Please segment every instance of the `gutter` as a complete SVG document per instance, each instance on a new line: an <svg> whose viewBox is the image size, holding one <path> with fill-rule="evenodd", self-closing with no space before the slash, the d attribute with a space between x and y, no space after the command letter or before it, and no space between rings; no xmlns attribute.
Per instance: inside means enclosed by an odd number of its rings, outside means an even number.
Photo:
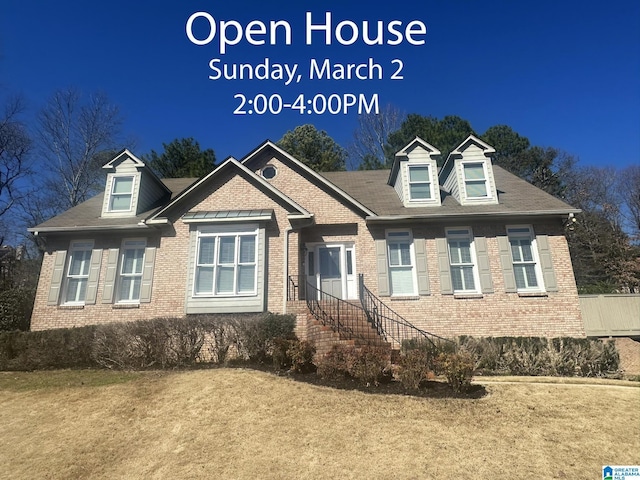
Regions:
<svg viewBox="0 0 640 480"><path fill-rule="evenodd" d="M579 209L566 209L564 210L534 210L520 211L498 212L453 213L440 213L416 215L393 215L369 216L365 217L366 222L370 223L409 220L441 220L445 219L450 220L477 218L502 217L529 216L564 216L577 214L583 211Z"/></svg>

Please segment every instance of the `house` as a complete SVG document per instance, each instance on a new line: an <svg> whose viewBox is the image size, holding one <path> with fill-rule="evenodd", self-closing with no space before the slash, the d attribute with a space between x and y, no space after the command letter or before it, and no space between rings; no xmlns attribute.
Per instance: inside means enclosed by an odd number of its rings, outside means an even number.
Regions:
<svg viewBox="0 0 640 480"><path fill-rule="evenodd" d="M450 154L440 169L436 161L441 152L418 137L397 153L391 170L317 173L268 140L240 160L229 158L202 179L160 179L132 153L125 149L106 165L105 192L29 230L47 241L31 324L33 330L205 313L290 312L298 314L300 336L309 335L306 309L315 299L341 299L358 309L364 290L376 304L364 309L370 321L383 310L401 322L441 336L584 336L577 291L564 230L575 209L495 165L490 161L495 149L471 135Z"/></svg>

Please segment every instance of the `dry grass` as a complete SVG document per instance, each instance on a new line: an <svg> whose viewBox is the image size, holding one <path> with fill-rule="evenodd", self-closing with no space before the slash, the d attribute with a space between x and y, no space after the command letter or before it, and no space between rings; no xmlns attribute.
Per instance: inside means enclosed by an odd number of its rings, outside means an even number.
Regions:
<svg viewBox="0 0 640 480"><path fill-rule="evenodd" d="M0 374L0 478L133 478L332 479L336 478L399 479L460 478L495 479L556 478L579 479L600 478L602 464L640 464L640 388L622 386L509 383L489 383L487 396L478 400L452 399L429 399L340 391L300 383L251 370L222 369L171 373L48 372Z"/></svg>

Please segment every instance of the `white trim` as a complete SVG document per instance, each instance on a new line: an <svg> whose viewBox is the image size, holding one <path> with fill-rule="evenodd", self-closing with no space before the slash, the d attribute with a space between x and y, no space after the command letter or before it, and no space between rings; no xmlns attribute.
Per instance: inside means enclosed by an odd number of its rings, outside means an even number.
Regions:
<svg viewBox="0 0 640 480"><path fill-rule="evenodd" d="M407 163L405 168L407 184L407 195L408 201L412 204L416 204L435 203L435 192L434 179L432 173L432 166L428 163ZM412 198L411 190L411 186L417 184L421 185L426 184L429 186L429 198ZM411 177L411 168L426 168L428 180L426 181L416 181L412 182ZM439 190L439 184L438 186L438 192Z"/></svg>
<svg viewBox="0 0 640 480"><path fill-rule="evenodd" d="M244 226L246 228L237 228L237 226L217 227L199 227L196 233L196 247L193 271L191 272L192 278L192 282L191 297L196 298L252 297L257 295L258 281L259 260L258 256L259 242L259 226L253 224ZM220 237L234 237L234 260L233 264L234 272L233 292L217 292L217 274L220 268L219 259ZM253 290L250 292L238 292L238 267L243 265L253 265L254 271ZM241 263L239 258L240 252L240 238L243 236L252 236L254 239L254 262L249 262ZM212 285L211 292L197 292L197 273L199 268L212 268ZM200 264L200 250L202 238L214 238L214 244L213 258L211 264Z"/></svg>
<svg viewBox="0 0 640 480"><path fill-rule="evenodd" d="M413 235L411 229L387 229L385 232L386 247L387 263L387 267L389 278L389 288L391 297L397 297L418 296L417 269ZM412 280L412 292L404 292L400 293L394 292L394 286L392 278L392 271L403 268L410 267ZM400 244L409 243L410 265L392 265L391 258L390 243L395 243ZM399 235L395 238L389 238L394 234L403 234L403 239Z"/></svg>
<svg viewBox="0 0 640 480"><path fill-rule="evenodd" d="M512 264L517 291L519 293L528 293L545 292L544 278L541 267L535 233L531 225L506 225L507 238L509 242ZM516 264L534 264L534 269L536 280L538 285L534 287L520 287L517 285ZM513 250L512 239L529 239L532 258L532 261L524 261L516 263L513 258Z"/></svg>
<svg viewBox="0 0 640 480"><path fill-rule="evenodd" d="M147 243L147 238L126 238L122 240L118 258L117 275L115 285L115 304L140 304L140 294L142 283L142 279L144 267ZM139 250L141 249L143 252L142 258L140 262L140 273L123 273L125 250ZM122 282L124 277L135 278L139 278L140 285L138 291L138 299L134 298L122 299L120 295ZM126 244L131 244L134 242L145 245L140 246L136 245L134 249ZM138 262L136 260L136 267ZM130 295L132 293L130 288Z"/></svg>
<svg viewBox="0 0 640 480"><path fill-rule="evenodd" d="M449 227L445 228L445 234L447 241L447 247L449 259L449 265L451 273L451 281L454 294L481 294L481 289L477 258L475 248L474 236L471 227L464 226L458 227ZM453 266L463 269L471 265L472 271L472 276L474 284L473 289L468 288L460 289L455 288ZM469 248L470 262L459 262L453 263L451 253L451 241L459 241L462 240L469 240ZM464 281L464 277L461 277Z"/></svg>
<svg viewBox="0 0 640 480"><path fill-rule="evenodd" d="M64 273L62 293L60 304L64 306L74 306L85 305L86 295L90 273L91 261L91 257L94 246L94 240L73 240L70 244L67 255ZM67 301L67 297L70 279L77 279L85 281L85 293L84 298L78 299L79 290L76 291L76 300ZM86 274L70 274L70 271L75 252L81 252L89 252L89 257L84 259L83 267L86 267Z"/></svg>
<svg viewBox="0 0 640 480"><path fill-rule="evenodd" d="M493 198L491 185L489 181L489 173L486 160L462 160L460 162L461 174L465 201L472 202L485 202ZM467 189L467 182L473 182L480 183L480 179L467 179L465 175L465 165L480 165L482 166L484 178L483 179L486 195L482 196L469 196Z"/></svg>

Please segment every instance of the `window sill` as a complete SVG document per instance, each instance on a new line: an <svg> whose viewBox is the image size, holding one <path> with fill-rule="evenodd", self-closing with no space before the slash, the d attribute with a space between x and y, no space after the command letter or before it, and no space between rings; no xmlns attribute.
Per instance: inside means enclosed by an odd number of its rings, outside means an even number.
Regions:
<svg viewBox="0 0 640 480"><path fill-rule="evenodd" d="M81 310L85 308L85 306L84 304L78 305L74 305L68 304L70 305L66 305L62 304L64 305L59 305L58 308L60 310Z"/></svg>
<svg viewBox="0 0 640 480"><path fill-rule="evenodd" d="M413 301L420 300L420 296L410 295L412 296L391 296L390 299L392 301Z"/></svg>
<svg viewBox="0 0 640 480"><path fill-rule="evenodd" d="M138 303L117 303L112 306L113 309L136 309L140 308L140 304Z"/></svg>
<svg viewBox="0 0 640 480"><path fill-rule="evenodd" d="M454 299L480 299L484 298L484 295L480 293L454 293Z"/></svg>
<svg viewBox="0 0 640 480"><path fill-rule="evenodd" d="M548 297L548 293L540 291L541 292L517 292L519 297L529 298L544 297Z"/></svg>

